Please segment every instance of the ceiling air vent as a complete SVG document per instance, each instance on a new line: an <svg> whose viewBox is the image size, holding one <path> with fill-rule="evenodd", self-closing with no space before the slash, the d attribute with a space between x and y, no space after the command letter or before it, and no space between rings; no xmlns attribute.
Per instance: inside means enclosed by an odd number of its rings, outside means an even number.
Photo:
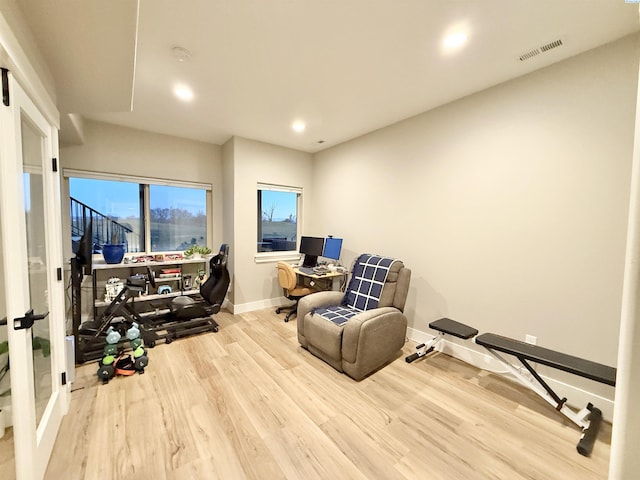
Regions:
<svg viewBox="0 0 640 480"><path fill-rule="evenodd" d="M519 56L519 61L524 61L534 57L542 53L548 52L548 51L563 45L563 41L559 39L554 41L533 49Z"/></svg>
<svg viewBox="0 0 640 480"><path fill-rule="evenodd" d="M563 41L559 39L547 44L540 47L541 52L545 52L552 49L563 45Z"/></svg>
<svg viewBox="0 0 640 480"><path fill-rule="evenodd" d="M524 54L519 57L520 61L524 61L529 59L540 54L540 50L537 48L536 48Z"/></svg>

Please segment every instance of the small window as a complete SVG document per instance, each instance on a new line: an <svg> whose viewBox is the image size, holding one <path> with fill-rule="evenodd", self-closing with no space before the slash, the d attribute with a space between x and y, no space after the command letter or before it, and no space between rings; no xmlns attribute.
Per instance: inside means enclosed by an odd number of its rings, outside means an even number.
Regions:
<svg viewBox="0 0 640 480"><path fill-rule="evenodd" d="M302 190L293 188L263 185L259 185L257 194L258 218L257 252L289 252L297 250L299 206Z"/></svg>

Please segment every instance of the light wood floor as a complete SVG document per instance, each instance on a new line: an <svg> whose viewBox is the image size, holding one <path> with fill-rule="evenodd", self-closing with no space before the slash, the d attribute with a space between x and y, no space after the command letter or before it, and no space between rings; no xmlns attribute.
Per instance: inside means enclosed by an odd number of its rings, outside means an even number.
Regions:
<svg viewBox="0 0 640 480"><path fill-rule="evenodd" d="M296 337L296 320L286 323L270 309L236 316L223 312L217 315L220 332L198 335L149 350L150 365L143 375L116 378L104 386L97 380L95 363L78 367L70 411L64 419L47 472L46 479L131 479L142 480L189 479L305 479L467 479L603 479L607 477L611 428L604 423L591 459L575 452L580 431L532 393L499 376L481 371L440 353L407 365L403 356L362 382L354 382L299 347ZM404 354L414 351L414 343L408 342Z"/></svg>

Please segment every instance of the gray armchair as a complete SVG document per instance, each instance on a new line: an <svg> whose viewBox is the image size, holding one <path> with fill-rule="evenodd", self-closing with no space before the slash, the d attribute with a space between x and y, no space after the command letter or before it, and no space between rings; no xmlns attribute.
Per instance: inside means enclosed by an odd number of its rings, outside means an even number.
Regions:
<svg viewBox="0 0 640 480"><path fill-rule="evenodd" d="M372 304L361 304L358 295L361 289L370 299L371 285L356 280L362 276L363 268L359 263L364 255L356 260L346 292L319 292L306 296L299 301L297 313L297 332L300 345L339 371L347 374L356 380L360 380L391 361L399 354L406 340L407 320L403 313L409 287L411 272L401 261L396 260L391 262L382 281L378 282L377 301Z"/></svg>

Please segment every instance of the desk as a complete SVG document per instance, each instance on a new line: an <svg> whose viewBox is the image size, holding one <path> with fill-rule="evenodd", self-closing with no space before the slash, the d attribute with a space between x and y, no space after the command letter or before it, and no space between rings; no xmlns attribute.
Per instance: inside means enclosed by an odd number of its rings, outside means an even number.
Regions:
<svg viewBox="0 0 640 480"><path fill-rule="evenodd" d="M310 279L310 281L322 283L329 288L322 288L325 290L342 291L345 278L347 276L347 272L335 272L331 271L324 274L311 274L300 271L298 267L294 267L294 270L297 275L303 278Z"/></svg>

